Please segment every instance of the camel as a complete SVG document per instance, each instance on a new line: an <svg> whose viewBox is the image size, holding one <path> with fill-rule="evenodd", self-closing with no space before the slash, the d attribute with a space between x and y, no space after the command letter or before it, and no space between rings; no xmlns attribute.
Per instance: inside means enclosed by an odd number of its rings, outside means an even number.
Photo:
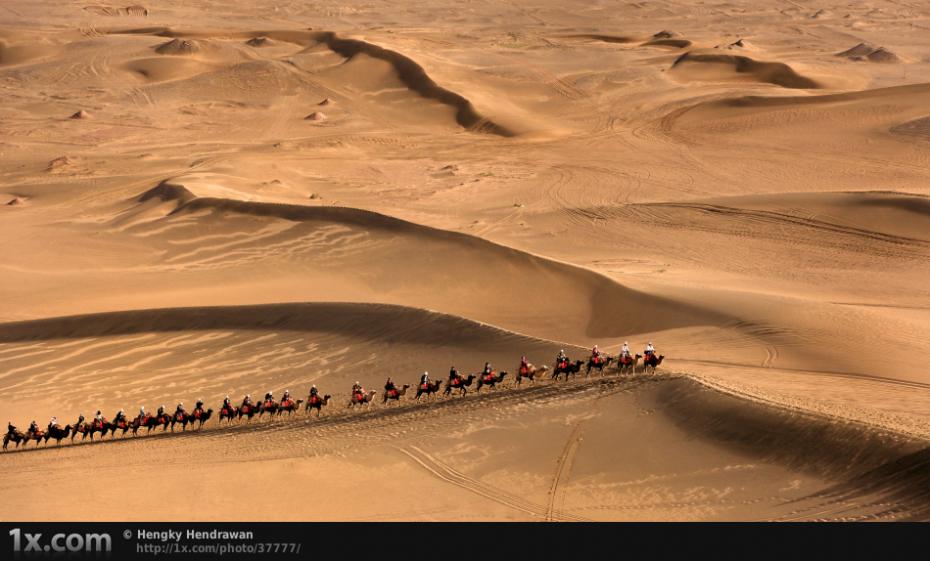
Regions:
<svg viewBox="0 0 930 561"><path fill-rule="evenodd" d="M230 405L221 408L219 419L221 423L224 419L231 423L234 418L238 419L240 416L239 412L239 408Z"/></svg>
<svg viewBox="0 0 930 561"><path fill-rule="evenodd" d="M194 422L198 422L198 429L201 429L206 422L211 418L213 413L213 409L209 407L206 411L202 409L195 409L190 416L190 423L193 429Z"/></svg>
<svg viewBox="0 0 930 561"><path fill-rule="evenodd" d="M186 426L193 423L192 415L184 411L180 411L182 412L177 412L172 416L170 421L171 431L174 432L175 424L180 423L182 426L182 431L186 431Z"/></svg>
<svg viewBox="0 0 930 561"><path fill-rule="evenodd" d="M567 381L569 377L577 374L585 362L581 360L577 360L564 366L558 365L553 369L552 379L557 380L561 379L561 375L565 373L565 380Z"/></svg>
<svg viewBox="0 0 930 561"><path fill-rule="evenodd" d="M318 418L320 416L322 409L323 405L328 405L329 400L331 399L331 395L325 395L322 399L317 395L313 396L310 396L306 402L305 411L309 414L311 409L316 409Z"/></svg>
<svg viewBox="0 0 930 561"><path fill-rule="evenodd" d="M122 429L122 433L121 436L125 436L126 432L132 428L130 424L132 423L124 419L120 421L114 421L108 424L108 428L110 432L111 439L114 438L118 429Z"/></svg>
<svg viewBox="0 0 930 561"><path fill-rule="evenodd" d="M105 437L105 436L110 428L110 423L105 419L107 418L102 418L101 421L94 420L89 423L88 431L87 431L92 441L96 432L101 432L101 438Z"/></svg>
<svg viewBox="0 0 930 561"><path fill-rule="evenodd" d="M260 419L266 411L272 418L277 415L281 406L277 401L271 399L263 401L259 409L259 413Z"/></svg>
<svg viewBox="0 0 930 561"><path fill-rule="evenodd" d="M476 378L477 376L473 374L469 374L466 378L459 377L447 382L443 395L446 396L450 396L452 391L456 389L460 391L460 395L464 397L467 393L467 387L469 387Z"/></svg>
<svg viewBox="0 0 930 561"><path fill-rule="evenodd" d="M618 357L618 366L620 374L623 374L628 372L635 373L636 366L640 358L643 356L639 354L635 354L634 356L622 357Z"/></svg>
<svg viewBox="0 0 930 561"><path fill-rule="evenodd" d="M24 446L31 440L36 440L36 447L38 447L40 442L47 441L46 436L46 431L38 430L28 430L25 434L25 439Z"/></svg>
<svg viewBox="0 0 930 561"><path fill-rule="evenodd" d="M238 417L241 421L241 416L246 416L249 422L258 411L259 407L252 405L246 405L244 404L238 408Z"/></svg>
<svg viewBox="0 0 930 561"><path fill-rule="evenodd" d="M86 438L90 431L91 424L85 422L85 417L82 415L80 415L76 423L72 425L73 427L72 432L70 437L73 444L76 436L80 433L82 436L82 441Z"/></svg>
<svg viewBox="0 0 930 561"><path fill-rule="evenodd" d="M515 383L518 387L522 383L522 379L526 378L535 383L535 376L541 376L548 371L548 366L544 365L537 368L532 364L528 364L526 368L520 368L516 377Z"/></svg>
<svg viewBox="0 0 930 561"><path fill-rule="evenodd" d="M172 422L172 417L166 413L162 413L154 416L148 416L143 420L143 424L147 429L147 434L160 425L161 425L164 432Z"/></svg>
<svg viewBox="0 0 930 561"><path fill-rule="evenodd" d="M373 397L377 392L374 390L370 390L365 394L353 393L347 407L352 407L356 405L360 406L364 404L370 407Z"/></svg>
<svg viewBox="0 0 930 561"><path fill-rule="evenodd" d="M429 382L425 384L418 384L417 393L415 397L418 402L420 397L425 394L429 399L433 394L438 392L443 382L442 380L437 380L433 382Z"/></svg>
<svg viewBox="0 0 930 561"><path fill-rule="evenodd" d="M501 371L499 375L494 375L493 371L489 375L482 374L478 376L478 383L476 392L480 392L481 386L487 386L494 388L497 383L502 383L508 373L505 371Z"/></svg>
<svg viewBox="0 0 930 561"><path fill-rule="evenodd" d="M597 363L592 356L587 362L585 376L585 378L589 376L592 368L597 369L603 376L604 368L609 366L610 362L617 358L605 354L600 357L602 359Z"/></svg>
<svg viewBox="0 0 930 561"><path fill-rule="evenodd" d="M382 404L385 404L389 399L399 402L406 392L410 385L404 384L401 389L385 390L383 397Z"/></svg>
<svg viewBox="0 0 930 561"><path fill-rule="evenodd" d="M15 442L17 449L21 442L26 441L26 436L22 431L16 430L11 426L8 429L8 431L4 437L3 444L3 451L7 450L9 442L11 441Z"/></svg>
<svg viewBox="0 0 930 561"><path fill-rule="evenodd" d="M293 413L298 411L303 401L302 399L298 400L288 399L281 402L275 415L280 416L283 412L287 412L289 416Z"/></svg>
<svg viewBox="0 0 930 561"><path fill-rule="evenodd" d="M656 369L662 362L664 358L664 355L658 355L652 354L645 357L643 363L643 372L644 374L648 373L650 368L651 368L653 375Z"/></svg>
<svg viewBox="0 0 930 561"><path fill-rule="evenodd" d="M72 427L71 425L67 425L63 428L59 425L50 425L49 426L46 432L45 440L47 444L49 439L56 439L56 445L60 445L61 440L67 438L71 435Z"/></svg>

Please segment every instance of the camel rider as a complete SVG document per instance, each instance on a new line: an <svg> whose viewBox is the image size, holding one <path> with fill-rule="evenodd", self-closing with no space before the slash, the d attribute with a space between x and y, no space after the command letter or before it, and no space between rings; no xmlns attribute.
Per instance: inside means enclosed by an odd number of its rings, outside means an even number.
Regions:
<svg viewBox="0 0 930 561"><path fill-rule="evenodd" d="M244 398L242 403L242 407L252 407L253 405L252 399L250 394L247 394Z"/></svg>
<svg viewBox="0 0 930 561"><path fill-rule="evenodd" d="M222 408L228 411L232 411L233 408L231 404L231 400L228 394L224 398Z"/></svg>
<svg viewBox="0 0 930 561"><path fill-rule="evenodd" d="M33 420L30 425L28 431L28 432L33 433L37 433L38 431L38 426L35 420Z"/></svg>
<svg viewBox="0 0 930 561"><path fill-rule="evenodd" d="M140 421L144 420L146 417L144 406L140 406L139 413L138 417Z"/></svg>
<svg viewBox="0 0 930 561"><path fill-rule="evenodd" d="M312 385L309 394L310 398L313 398L318 396L318 389L316 385Z"/></svg>
<svg viewBox="0 0 930 561"><path fill-rule="evenodd" d="M461 376L458 372L454 365L450 367L449 378L449 385L454 385L461 380Z"/></svg>
<svg viewBox="0 0 930 561"><path fill-rule="evenodd" d="M271 402L275 401L274 400L272 391L268 391L265 396L263 401L266 403L270 401Z"/></svg>
<svg viewBox="0 0 930 561"><path fill-rule="evenodd" d="M420 382L420 386L425 389L429 386L430 382L429 375L427 371L425 371L421 376Z"/></svg>
<svg viewBox="0 0 930 561"><path fill-rule="evenodd" d="M195 408L194 411L203 411L203 407L204 403L202 398L198 398L198 399L195 404Z"/></svg>
<svg viewBox="0 0 930 561"><path fill-rule="evenodd" d="M629 358L631 354L631 353L628 342L625 341L622 347L620 352L621 356L625 358Z"/></svg>
<svg viewBox="0 0 930 561"><path fill-rule="evenodd" d="M488 376L493 376L493 371L490 362L486 362L482 373L482 377L485 378L490 377Z"/></svg>
<svg viewBox="0 0 930 561"><path fill-rule="evenodd" d="M101 411L99 410L98 410L95 415L94 422L95 426L102 427L104 422L103 416Z"/></svg>
<svg viewBox="0 0 930 561"><path fill-rule="evenodd" d="M591 358L592 360L595 364L599 364L602 360L598 346L599 345L595 345L592 349L592 353Z"/></svg>
<svg viewBox="0 0 930 561"><path fill-rule="evenodd" d="M186 415L186 411L183 405L183 402L179 402L174 413L175 417L180 416L178 415L184 416Z"/></svg>
<svg viewBox="0 0 930 561"><path fill-rule="evenodd" d="M568 358L563 349L560 350L556 360L556 368L560 368L568 364Z"/></svg>
<svg viewBox="0 0 930 561"><path fill-rule="evenodd" d="M384 388L386 392L396 391L396 387L391 377L389 377L386 382Z"/></svg>
<svg viewBox="0 0 930 561"><path fill-rule="evenodd" d="M117 413L114 418L114 422L118 424L119 423L124 422L126 421L125 414L123 409L120 409Z"/></svg>
<svg viewBox="0 0 930 561"><path fill-rule="evenodd" d="M353 396L357 395L361 396L364 392L363 388L358 380L353 384L352 390L352 394Z"/></svg>
<svg viewBox="0 0 930 561"><path fill-rule="evenodd" d="M11 421L8 421L8 433L12 434L13 433L17 432L18 430L16 426L12 425Z"/></svg>
<svg viewBox="0 0 930 561"><path fill-rule="evenodd" d="M161 404L157 410L157 416L161 417L162 416L166 413L164 404Z"/></svg>
<svg viewBox="0 0 930 561"><path fill-rule="evenodd" d="M649 357L655 354L655 349L652 343L653 342L648 342L646 347L644 351L644 356Z"/></svg>
<svg viewBox="0 0 930 561"><path fill-rule="evenodd" d="M56 416L52 416L49 423L48 428L51 429L54 427L58 427L59 423Z"/></svg>
<svg viewBox="0 0 930 561"><path fill-rule="evenodd" d="M520 362L519 372L522 374L528 374L529 372L529 365L527 359L525 355L524 355L522 356L521 357L521 364Z"/></svg>
<svg viewBox="0 0 930 561"><path fill-rule="evenodd" d="M290 400L290 394L289 389L286 389L282 397L282 404Z"/></svg>

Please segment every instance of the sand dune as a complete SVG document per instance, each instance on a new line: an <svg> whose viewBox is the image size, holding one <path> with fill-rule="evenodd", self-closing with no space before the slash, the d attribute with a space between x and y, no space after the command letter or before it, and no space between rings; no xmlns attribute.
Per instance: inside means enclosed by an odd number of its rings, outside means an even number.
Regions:
<svg viewBox="0 0 930 561"><path fill-rule="evenodd" d="M210 197L196 197L185 187L166 181L139 197L141 203L149 200L176 201L177 205L165 219L134 225L137 235L160 231L157 242L166 243L162 262L175 269L213 268L216 257L236 247L246 258L258 249L268 260L300 252L313 264L313 270L301 272L305 282L324 271L327 279L345 278L345 288L365 282L365 276L376 278L390 302L423 306L455 314L466 313L470 317L505 327L514 325L517 316L532 321L532 333L558 340L575 340L580 336L607 337L718 321L717 316L695 307L632 291L589 271L554 262L466 235L422 226L374 212L350 208L261 203ZM240 223L242 228L255 229L254 217L275 222L286 221L285 230L261 241L245 239L233 245L220 240L199 246L196 251L171 246L171 239L219 219L232 226L231 216L254 218ZM560 294L559 302L552 302L546 295L556 291ZM364 263L363 273L352 263ZM268 250L271 240L279 250ZM175 222L174 232L165 228Z"/></svg>
<svg viewBox="0 0 930 561"><path fill-rule="evenodd" d="M789 66L783 63L758 61L748 57L739 55L727 55L710 52L690 51L680 56L673 64L672 69L676 75L686 79L710 80L733 79L749 80L762 83L766 83L792 89L817 89L823 87L819 82L799 74Z"/></svg>
<svg viewBox="0 0 930 561"><path fill-rule="evenodd" d="M836 56L848 58L852 60L866 60L871 62L888 63L894 63L901 62L900 58L892 52L882 47L878 47L865 43L860 43L855 46L839 53Z"/></svg>
<svg viewBox="0 0 930 561"><path fill-rule="evenodd" d="M164 55L189 55L200 51L201 49L200 43L195 40L184 40L176 38L159 45L154 49L156 53Z"/></svg>
<svg viewBox="0 0 930 561"><path fill-rule="evenodd" d="M7 66L21 65L48 57L53 56L58 51L53 46L40 44L8 45L5 41L0 41L0 67Z"/></svg>

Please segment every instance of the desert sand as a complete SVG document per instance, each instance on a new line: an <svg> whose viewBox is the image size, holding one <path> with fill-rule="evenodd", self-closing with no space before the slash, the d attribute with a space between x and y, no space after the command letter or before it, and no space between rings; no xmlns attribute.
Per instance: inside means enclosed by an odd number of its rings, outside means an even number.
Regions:
<svg viewBox="0 0 930 561"><path fill-rule="evenodd" d="M333 397L319 418L305 414L221 425L214 417L201 431L11 448L1 455L2 520L924 520L930 517L930 84L930 7L917 2L805 0L790 1L512 2L160 2L149 5L38 1L0 4L0 413L20 428L125 408L128 414L204 399L208 407L287 389L304 400L312 383ZM651 340L665 359L658 372L512 384L520 356L551 366L559 349L583 360L594 344L613 355L626 340L637 353ZM413 385L423 371L444 380L451 364L467 375L487 362L511 375L500 388L419 403L411 398L354 412L346 407L353 381L379 392L387 377ZM254 509L261 497L286 498L279 509Z"/></svg>

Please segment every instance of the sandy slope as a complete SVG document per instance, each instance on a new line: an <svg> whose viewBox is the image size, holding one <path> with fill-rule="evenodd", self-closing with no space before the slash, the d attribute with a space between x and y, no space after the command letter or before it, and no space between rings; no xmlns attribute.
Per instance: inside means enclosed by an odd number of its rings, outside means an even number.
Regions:
<svg viewBox="0 0 930 561"><path fill-rule="evenodd" d="M23 429L29 421L156 405L289 388L302 396L311 382L343 400L353 380L378 389L387 375L410 384L423 369L442 377L451 363L474 372L487 360L512 373L522 353L548 364L561 347L580 357L592 345L657 342L670 377L506 390L492 397L315 421L281 421L183 436L7 455L1 518L86 518L75 506L100 496L96 517L250 518L234 508L238 490L295 489L295 507L281 519L661 519L926 518L919 470L930 407L930 291L930 61L926 55L930 8L893 2L733 2L711 6L690 2L461 4L434 0L414 8L393 2L204 2L142 6L45 2L0 6L0 302L0 410ZM157 489L141 489L118 476L97 487L69 487L69 473L87 468L177 473ZM191 461L203 463L191 481L182 478ZM193 495L198 511L177 510Z"/></svg>

